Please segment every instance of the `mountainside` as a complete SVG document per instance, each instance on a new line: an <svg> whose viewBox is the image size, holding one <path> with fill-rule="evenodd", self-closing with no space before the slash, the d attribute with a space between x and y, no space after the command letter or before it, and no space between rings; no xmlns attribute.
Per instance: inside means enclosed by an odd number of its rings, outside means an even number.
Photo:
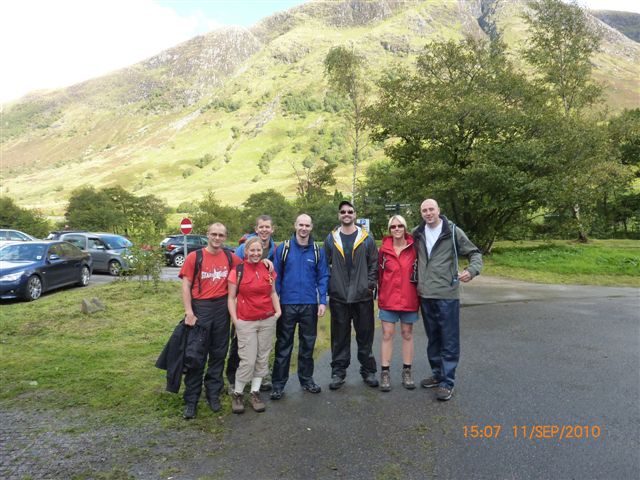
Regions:
<svg viewBox="0 0 640 480"><path fill-rule="evenodd" d="M604 10L594 10L589 12L597 18L611 27L619 31L629 38L637 42L640 42L640 14L636 13Z"/></svg>
<svg viewBox="0 0 640 480"><path fill-rule="evenodd" d="M312 2L266 18L250 29L228 28L199 36L129 68L58 91L31 94L6 107L2 117L2 192L14 197L22 206L35 207L50 215L63 214L70 191L86 183L98 187L118 184L139 194L156 194L174 207L184 202L196 201L210 188L222 202L238 206L252 193L273 187L291 197L295 195L295 170L305 162L337 162L340 190L350 190L350 170L344 128L337 113L341 104L329 94L323 74L323 60L330 47L351 43L366 56L373 78L391 65L411 63L427 41L434 39L462 38L467 34L478 36L492 35L497 25L514 52L527 40L521 15L523 3L490 0L362 1L352 0L340 2ZM596 78L605 84L608 103L613 110L640 106L640 45L593 17L594 23L606 33L602 51L594 60ZM380 157L383 152L371 149L367 161Z"/></svg>

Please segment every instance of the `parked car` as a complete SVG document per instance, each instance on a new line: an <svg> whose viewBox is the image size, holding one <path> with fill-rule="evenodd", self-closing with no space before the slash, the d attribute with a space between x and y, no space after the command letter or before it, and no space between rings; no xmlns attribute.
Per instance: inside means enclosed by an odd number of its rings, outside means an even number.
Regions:
<svg viewBox="0 0 640 480"><path fill-rule="evenodd" d="M61 230L59 231L53 231L49 233L49 234L46 238L46 240L59 240L61 235L63 234L72 233L87 233L87 231L85 230Z"/></svg>
<svg viewBox="0 0 640 480"><path fill-rule="evenodd" d="M91 255L64 241L40 241L36 240L29 242L14 242L0 247L0 298L4 299L13 298L22 298L29 301L38 299L42 293L57 288L74 284L85 287L88 283L92 272Z"/></svg>
<svg viewBox="0 0 640 480"><path fill-rule="evenodd" d="M65 231L60 232L54 232L49 236L56 234L59 240L64 240L91 254L93 265L93 270L107 272L111 275L117 276L124 270L129 269L129 248L133 245L127 238L120 235L105 233L99 233L76 231L71 232Z"/></svg>
<svg viewBox="0 0 640 480"><path fill-rule="evenodd" d="M0 245L3 245L9 242L13 242L17 241L21 242L38 240L36 238L23 232L17 230L9 229L0 229Z"/></svg>
<svg viewBox="0 0 640 480"><path fill-rule="evenodd" d="M179 267L183 265L185 260L184 247L184 235L180 234L168 237L163 240L160 245L164 249L165 259L168 265ZM207 236L203 235L191 235L186 235L187 239L187 253L204 248L207 244Z"/></svg>

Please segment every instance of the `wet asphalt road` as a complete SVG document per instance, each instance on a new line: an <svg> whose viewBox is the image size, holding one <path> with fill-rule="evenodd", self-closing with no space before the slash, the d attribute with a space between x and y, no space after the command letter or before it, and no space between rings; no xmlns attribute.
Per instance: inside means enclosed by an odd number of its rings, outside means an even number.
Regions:
<svg viewBox="0 0 640 480"><path fill-rule="evenodd" d="M91 277L89 285L94 285L105 284L113 281L118 278L103 272L94 272ZM162 280L178 280L178 274L180 269L176 267L163 267L161 277Z"/></svg>
<svg viewBox="0 0 640 480"><path fill-rule="evenodd" d="M393 390L387 394L366 386L360 379L354 348L346 385L336 392L328 389L330 379L329 356L325 354L316 366L316 380L324 389L318 396L301 391L295 374L290 378L283 400L267 402L267 413L248 412L228 419L230 430L225 436L221 453L206 457L185 458L183 478L198 478L216 474L216 478L281 478L418 479L429 478L466 479L636 479L640 474L640 298L638 289L571 286L538 285L480 277L465 288L462 316L462 355L454 398L441 404L429 389L404 390L400 384L399 338L396 338L392 368ZM416 325L414 373L417 380L427 375L424 328ZM491 438L470 438L474 424ZM551 429L565 427L563 439ZM374 352L379 359L379 330Z"/></svg>
<svg viewBox="0 0 640 480"><path fill-rule="evenodd" d="M326 352L317 363L315 378L324 391L315 396L300 390L295 373L290 378L284 398L277 402L267 400L267 413L257 414L248 407L246 414L225 419L228 429L217 448L204 455L197 448L184 451L176 479L216 478L305 479L319 478L362 479L636 479L640 477L640 289L534 284L481 276L464 287L461 320L462 352L454 398L446 403L437 402L432 391L419 388L409 392L400 386L400 337L396 337L392 367L393 390L387 394L362 384L352 340L352 362L344 388L330 392L330 355ZM415 328L414 376L417 382L428 374L425 352L426 339L421 322ZM178 268L164 268L163 279L177 278ZM376 332L374 355L379 359L380 330ZM98 274L91 281L110 281L110 277ZM472 438L476 426L483 437Z"/></svg>

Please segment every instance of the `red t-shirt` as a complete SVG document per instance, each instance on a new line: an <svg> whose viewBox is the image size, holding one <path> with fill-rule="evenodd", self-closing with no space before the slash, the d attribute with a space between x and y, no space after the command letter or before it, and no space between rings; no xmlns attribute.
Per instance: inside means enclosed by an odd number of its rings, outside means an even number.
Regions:
<svg viewBox="0 0 640 480"><path fill-rule="evenodd" d="M193 282L191 292L193 299L211 299L223 297L228 294L228 285L227 280L229 273L229 264L227 256L225 252L221 250L214 255L204 248L202 249L203 257L201 268L197 277ZM180 271L179 276L181 278L185 277L191 280L193 277L197 251L189 253ZM231 254L233 266L240 264L242 260L234 254ZM201 281L201 288L199 289L198 285Z"/></svg>
<svg viewBox="0 0 640 480"><path fill-rule="evenodd" d="M237 297L237 318L250 321L266 319L274 315L275 311L271 297L273 285L276 277L276 272L269 273L268 269L262 262L254 263L245 262L239 291ZM229 275L229 283L237 284L237 273L235 269Z"/></svg>

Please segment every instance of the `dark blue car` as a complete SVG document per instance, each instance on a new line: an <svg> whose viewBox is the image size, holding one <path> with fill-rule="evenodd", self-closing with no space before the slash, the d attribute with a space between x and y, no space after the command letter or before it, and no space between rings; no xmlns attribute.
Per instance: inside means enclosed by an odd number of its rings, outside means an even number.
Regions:
<svg viewBox="0 0 640 480"><path fill-rule="evenodd" d="M68 285L87 286L92 272L92 262L90 254L67 242L61 241L33 241L29 242L8 244L0 248L0 298L4 299L15 298L22 298L29 301L35 300L40 297L43 292Z"/></svg>

